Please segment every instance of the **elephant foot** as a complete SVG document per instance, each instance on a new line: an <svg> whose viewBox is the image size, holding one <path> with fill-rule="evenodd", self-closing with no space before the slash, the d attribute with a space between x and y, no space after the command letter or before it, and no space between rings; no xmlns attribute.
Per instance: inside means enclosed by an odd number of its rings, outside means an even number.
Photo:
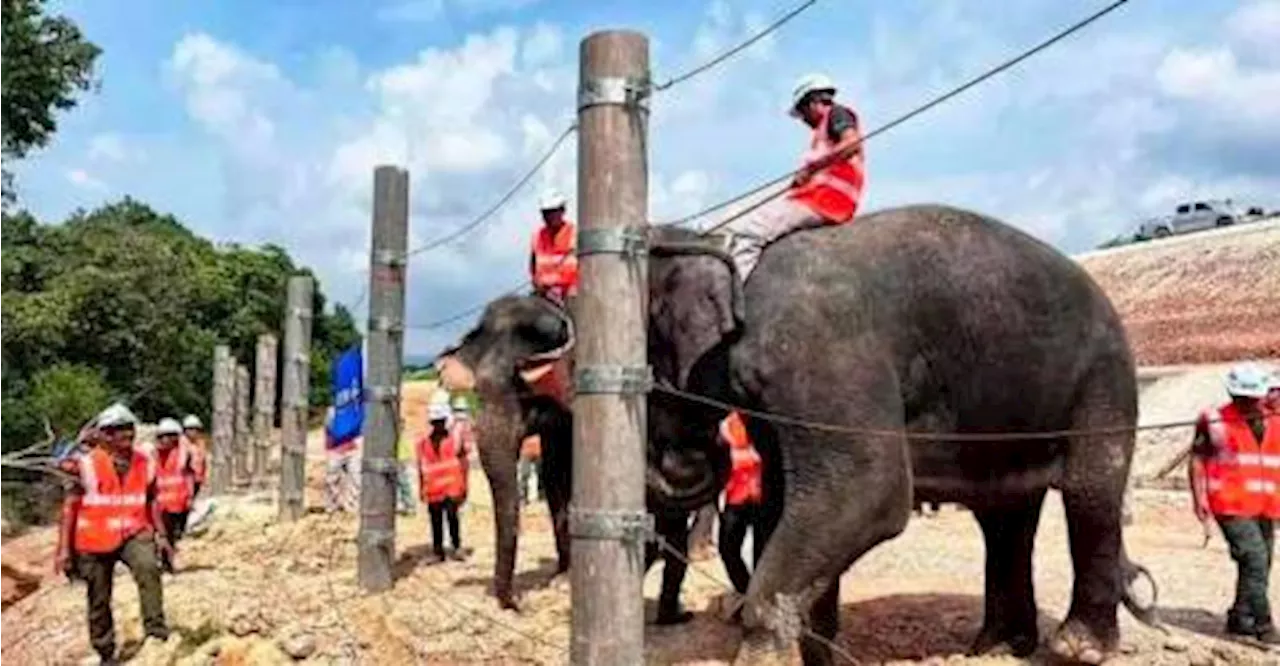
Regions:
<svg viewBox="0 0 1280 666"><path fill-rule="evenodd" d="M678 607L672 609L660 609L655 619L655 625L662 626L667 626L683 624L693 620L693 613Z"/></svg>
<svg viewBox="0 0 1280 666"><path fill-rule="evenodd" d="M1097 665L1104 662L1110 650L1109 646L1078 618L1068 618L1058 629L1049 644L1051 652L1060 659L1070 663Z"/></svg>
<svg viewBox="0 0 1280 666"><path fill-rule="evenodd" d="M493 593L499 604L500 608L517 612L520 611L516 596L510 590L496 589Z"/></svg>
<svg viewBox="0 0 1280 666"><path fill-rule="evenodd" d="M992 627L984 626L972 643L967 652L968 656L1011 656L1022 658L1030 656L1038 647L1038 636L1035 630L1021 631L1007 627Z"/></svg>
<svg viewBox="0 0 1280 666"><path fill-rule="evenodd" d="M733 662L733 666L793 666L801 664L802 660L798 642L779 642L771 636L764 636L754 639L748 636L743 639Z"/></svg>

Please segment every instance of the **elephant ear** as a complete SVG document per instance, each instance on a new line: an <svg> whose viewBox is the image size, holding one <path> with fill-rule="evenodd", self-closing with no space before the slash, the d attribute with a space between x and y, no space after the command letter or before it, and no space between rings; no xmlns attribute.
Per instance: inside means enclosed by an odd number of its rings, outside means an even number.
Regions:
<svg viewBox="0 0 1280 666"><path fill-rule="evenodd" d="M533 323L533 327L542 338L560 341L556 347L548 351L536 353L518 360L517 369L520 378L533 394L552 398L566 409L571 409L574 395L572 383L572 351L577 341L572 319L562 308L555 307L552 311L538 315Z"/></svg>
<svg viewBox="0 0 1280 666"><path fill-rule="evenodd" d="M664 231L652 246L649 270L650 284L650 360L658 377L670 380L679 388L687 388L690 371L697 361L718 345L731 340L740 333L744 318L742 290L733 262L719 247L720 237L702 238L690 232L669 229Z"/></svg>

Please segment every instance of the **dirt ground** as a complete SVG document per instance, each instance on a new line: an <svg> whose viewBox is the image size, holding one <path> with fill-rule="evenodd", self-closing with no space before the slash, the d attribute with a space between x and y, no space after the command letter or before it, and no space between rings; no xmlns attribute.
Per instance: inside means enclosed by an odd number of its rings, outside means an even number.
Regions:
<svg viewBox="0 0 1280 666"><path fill-rule="evenodd" d="M269 493L220 500L208 531L181 544L178 574L165 577L165 608L177 635L167 644L139 642L141 631L136 591L123 567L118 573L115 609L120 640L135 664L293 664L284 648L315 664L565 664L570 616L568 580L552 580L554 545L544 503L535 503L523 516L517 584L524 593L521 613L499 610L487 591L494 561L492 513L486 481L476 467L462 523L464 544L473 551L466 562L426 563L429 536L425 511L397 520L395 588L384 594L364 595L356 586L356 516L320 513L324 458L318 433L309 438L308 506L314 511L294 524L276 524L274 501ZM904 535L866 555L843 579L840 645L863 663L997 664L1042 663L1043 659L959 657L982 621L983 546L978 528L967 512L947 505L936 517L914 519ZM1234 584L1234 568L1219 534L1202 550L1202 536L1183 494L1135 488L1130 498L1135 521L1125 532L1129 553L1152 571L1160 587L1160 606L1171 636L1139 625L1121 610L1123 649L1113 664L1230 665L1280 664L1280 655L1224 640L1220 633ZM77 664L89 657L83 584L48 578L36 591L4 609L2 655L11 664ZM725 664L731 662L741 631L718 616L727 578L717 558L697 563L685 582L683 599L696 618L683 627L647 627L647 661L654 664ZM1049 635L1069 604L1071 570L1060 504L1052 493L1044 511L1036 552L1036 589L1043 635ZM47 575L53 547L52 531L40 530L4 542L4 564ZM407 383L403 408L411 433L420 426L431 384ZM652 617L661 575L659 564L645 580L648 614Z"/></svg>

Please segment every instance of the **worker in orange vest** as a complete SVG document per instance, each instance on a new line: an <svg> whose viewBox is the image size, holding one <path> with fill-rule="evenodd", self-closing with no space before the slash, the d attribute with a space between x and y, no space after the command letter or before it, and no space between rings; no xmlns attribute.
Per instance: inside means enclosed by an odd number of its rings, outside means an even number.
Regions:
<svg viewBox="0 0 1280 666"><path fill-rule="evenodd" d="M189 414L183 418L182 425L183 436L189 446L193 469L195 473L195 481L192 494L193 501L198 494L199 489L205 485L208 471L208 445L202 422L195 414Z"/></svg>
<svg viewBox="0 0 1280 666"><path fill-rule="evenodd" d="M1263 405L1269 389L1270 377L1261 367L1251 362L1234 366L1225 377L1225 384L1232 401L1203 413L1197 423L1190 472L1196 516L1206 524L1215 519L1223 533L1238 570L1235 600L1228 613L1226 631L1232 635L1253 637L1269 645L1280 645L1280 634L1273 623L1268 596L1270 571L1274 550L1275 523L1280 517L1280 414Z"/></svg>
<svg viewBox="0 0 1280 666"><path fill-rule="evenodd" d="M450 431L448 425L450 411L447 403L442 404L436 403L428 407L429 431L418 441L417 448L419 467L420 497L428 506L432 533L433 553L438 561L445 559L444 538L444 528L447 523L451 538L454 559L462 559L458 509L465 498L466 488L461 457L464 453L461 445Z"/></svg>
<svg viewBox="0 0 1280 666"><path fill-rule="evenodd" d="M157 466L153 457L135 446L136 418L126 406L115 403L95 418L97 444L82 455L63 461L63 471L68 471L55 562L55 571L69 575L73 572L87 583L88 620L91 645L105 663L116 663L114 625L111 606L115 564L122 561L132 573L138 588L145 635L164 641L170 636L164 615L160 557L171 561L173 553L157 502Z"/></svg>
<svg viewBox="0 0 1280 666"><path fill-rule="evenodd" d="M182 438L182 427L174 418L164 418L158 422L156 432L157 486L157 500L167 532L175 545L184 534L193 499L201 484L196 471L192 445Z"/></svg>
<svg viewBox="0 0 1280 666"><path fill-rule="evenodd" d="M790 232L809 227L847 223L855 217L862 195L865 177L861 130L857 114L847 106L835 103L836 86L823 74L809 74L800 79L794 89L789 110L790 115L799 119L811 128L810 144L786 196L771 201L733 221L726 227L733 235L731 252L740 277L744 282L754 269L765 247Z"/></svg>
<svg viewBox="0 0 1280 666"><path fill-rule="evenodd" d="M720 423L719 436L721 443L729 448L731 459L731 471L724 493L724 508L720 517L719 548L722 561L734 587L739 594L745 594L750 580L750 574L743 560L741 551L748 529L753 533L753 567L763 549L763 540L758 532L763 495L762 474L762 459L750 440L741 413L734 411Z"/></svg>
<svg viewBox="0 0 1280 666"><path fill-rule="evenodd" d="M536 501L541 494L541 479L539 473L539 468L542 451L542 445L540 435L531 433L523 438L520 445L517 474L520 498L520 502L522 506L532 501ZM529 489L531 477L533 482L533 490Z"/></svg>
<svg viewBox="0 0 1280 666"><path fill-rule="evenodd" d="M564 195L553 189L543 194L540 200L540 208L543 224L533 235L530 262L531 279L535 292L567 307L570 299L576 295L578 276L578 260L576 254L577 227L565 217L567 201Z"/></svg>

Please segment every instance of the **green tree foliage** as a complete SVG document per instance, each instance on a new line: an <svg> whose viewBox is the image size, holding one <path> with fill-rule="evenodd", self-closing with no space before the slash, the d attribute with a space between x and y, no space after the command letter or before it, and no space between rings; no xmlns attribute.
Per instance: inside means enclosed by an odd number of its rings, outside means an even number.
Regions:
<svg viewBox="0 0 1280 666"><path fill-rule="evenodd" d="M73 108L77 104L77 94L94 87L93 66L101 51L97 46L85 39L76 25L66 17L45 15L44 0L2 0L3 92L2 96L3 156L7 159L21 159L32 149L46 146L56 130L55 112ZM12 175L7 169L3 173L3 197L6 204L13 200Z"/></svg>
<svg viewBox="0 0 1280 666"><path fill-rule="evenodd" d="M281 336L287 280L291 275L310 274L278 246L216 245L193 234L173 218L128 198L89 213L77 213L60 225L42 225L26 212L3 216L3 447L9 451L44 437L42 418L55 419L54 404L39 401L40 387L70 387L100 409L106 400L89 377L108 389L111 399L125 399L145 421L193 412L209 422L214 345L229 344L235 357L252 369L257 337L265 332ZM344 349L360 340L349 312L340 306L326 314L324 294L315 290L310 403L319 407L329 404L329 363ZM69 406L57 406L76 415L81 413Z"/></svg>
<svg viewBox="0 0 1280 666"><path fill-rule="evenodd" d="M61 363L40 371L32 378L29 402L33 411L47 420L53 434L61 436L74 436L82 425L95 415L111 398L111 390L107 385L101 373L85 366Z"/></svg>

